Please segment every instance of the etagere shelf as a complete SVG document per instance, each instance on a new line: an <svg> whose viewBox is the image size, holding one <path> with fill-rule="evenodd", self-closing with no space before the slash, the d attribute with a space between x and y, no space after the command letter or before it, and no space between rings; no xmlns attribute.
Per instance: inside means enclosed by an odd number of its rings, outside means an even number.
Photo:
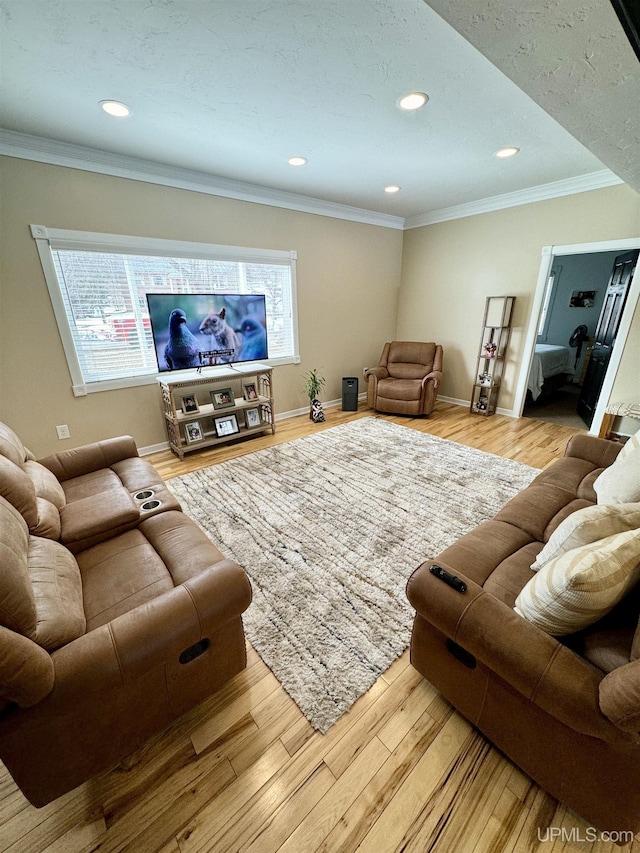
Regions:
<svg viewBox="0 0 640 853"><path fill-rule="evenodd" d="M476 368L476 379L473 386L470 407L472 413L488 416L495 413L503 375L506 352L511 330L511 322L515 297L508 296L504 297L488 297L486 301L481 338Z"/></svg>
<svg viewBox="0 0 640 853"><path fill-rule="evenodd" d="M238 440L269 431L275 433L272 368L263 364L239 364L207 368L204 373L194 372L158 376L166 430L170 448L182 460L186 452Z"/></svg>

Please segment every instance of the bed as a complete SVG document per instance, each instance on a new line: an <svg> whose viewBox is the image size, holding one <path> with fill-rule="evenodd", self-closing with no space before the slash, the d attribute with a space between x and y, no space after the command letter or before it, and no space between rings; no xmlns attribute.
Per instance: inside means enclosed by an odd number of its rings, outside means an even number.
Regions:
<svg viewBox="0 0 640 853"><path fill-rule="evenodd" d="M571 349L565 346L545 344L536 344L528 379L528 388L534 401L538 399L545 388L545 382L557 376L555 383L546 383L556 387L570 380L574 374L574 362L575 356Z"/></svg>

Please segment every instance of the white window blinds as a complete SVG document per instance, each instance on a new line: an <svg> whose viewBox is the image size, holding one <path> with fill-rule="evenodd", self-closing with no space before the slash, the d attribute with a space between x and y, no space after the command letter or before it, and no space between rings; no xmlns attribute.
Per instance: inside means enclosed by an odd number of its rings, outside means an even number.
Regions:
<svg viewBox="0 0 640 853"><path fill-rule="evenodd" d="M205 293L266 295L269 364L298 361L295 289L295 253L270 251L62 231L32 225L77 394L130 383L158 374L146 299L146 293Z"/></svg>

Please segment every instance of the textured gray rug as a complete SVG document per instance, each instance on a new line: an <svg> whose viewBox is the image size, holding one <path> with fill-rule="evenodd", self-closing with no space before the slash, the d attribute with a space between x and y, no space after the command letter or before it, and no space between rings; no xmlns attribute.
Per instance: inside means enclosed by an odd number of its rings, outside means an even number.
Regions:
<svg viewBox="0 0 640 853"><path fill-rule="evenodd" d="M408 646L413 613L403 592L410 573L425 559L436 555L465 532L492 515L536 475L536 469L372 417L368 417L170 480L169 485L188 514L201 525L216 545L245 568L253 583L254 601L244 616L246 632L253 646L316 729L325 732Z"/></svg>

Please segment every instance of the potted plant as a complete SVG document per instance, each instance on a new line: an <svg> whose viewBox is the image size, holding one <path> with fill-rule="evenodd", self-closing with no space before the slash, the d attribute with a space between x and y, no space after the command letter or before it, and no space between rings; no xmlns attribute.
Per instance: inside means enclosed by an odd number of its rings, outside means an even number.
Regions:
<svg viewBox="0 0 640 853"><path fill-rule="evenodd" d="M325 421L321 403L318 398L319 394L326 385L326 380L318 373L318 369L315 368L306 373L303 388L309 399L310 407L310 418L315 422Z"/></svg>

